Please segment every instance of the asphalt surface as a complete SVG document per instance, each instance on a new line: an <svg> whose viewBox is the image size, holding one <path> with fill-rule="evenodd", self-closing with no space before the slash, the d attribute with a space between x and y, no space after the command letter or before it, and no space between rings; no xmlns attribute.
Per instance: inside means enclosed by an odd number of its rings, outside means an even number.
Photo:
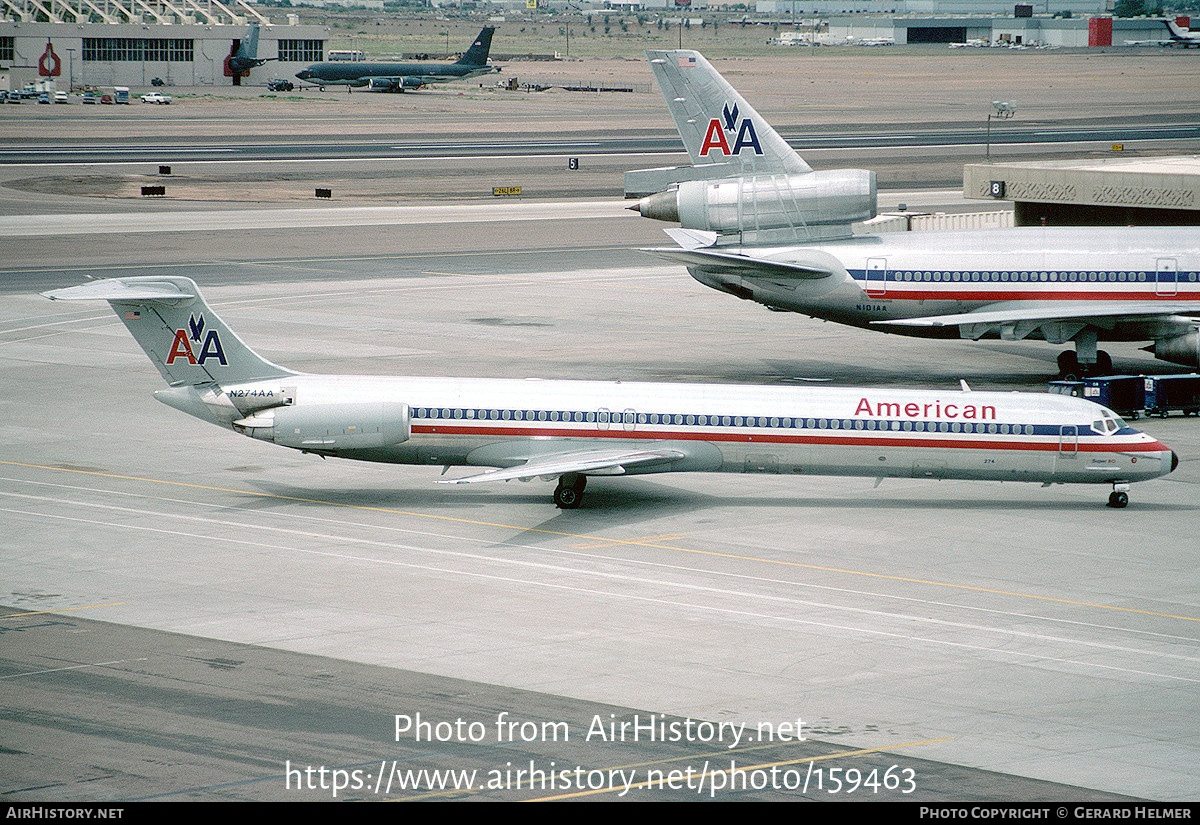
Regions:
<svg viewBox="0 0 1200 825"><path fill-rule="evenodd" d="M633 155L678 154L682 146L675 130L639 130L637 137L625 137L606 132L557 136L553 139L508 138L484 140L432 135L424 139L379 139L299 140L284 138L250 142L231 140L218 145L185 137L159 141L91 140L75 145L61 141L52 146L12 143L0 149L0 164L91 164L100 162L165 163L230 160L247 161L422 159L465 157L479 158L542 155ZM1104 123L998 123L991 131L979 123L950 125L905 124L840 127L834 135L827 130L781 130L781 134L797 151L959 146L1051 144L1134 143L1145 141L1195 141L1200 139L1200 123L1195 118L1149 125L1139 118L1116 118Z"/></svg>

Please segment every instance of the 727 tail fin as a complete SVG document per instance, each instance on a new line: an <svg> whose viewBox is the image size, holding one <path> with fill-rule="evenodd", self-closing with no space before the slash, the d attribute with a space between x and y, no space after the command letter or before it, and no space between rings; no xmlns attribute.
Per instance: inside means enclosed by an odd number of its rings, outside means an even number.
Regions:
<svg viewBox="0 0 1200 825"><path fill-rule="evenodd" d="M297 374L261 357L245 344L206 303L194 281L188 278L173 276L142 276L100 280L73 287L42 293L51 300L106 300L171 386L191 386L214 383L224 385Z"/></svg>
<svg viewBox="0 0 1200 825"><path fill-rule="evenodd" d="M750 173L767 174L803 174L813 170L716 70L700 53L693 50L671 50L667 51L647 51L652 70L694 166L726 164L728 169L721 176L733 176Z"/></svg>

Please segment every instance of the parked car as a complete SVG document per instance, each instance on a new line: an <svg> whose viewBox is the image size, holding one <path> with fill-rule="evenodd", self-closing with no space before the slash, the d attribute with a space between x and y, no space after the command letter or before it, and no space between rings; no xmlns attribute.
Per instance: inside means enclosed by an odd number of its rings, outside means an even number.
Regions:
<svg viewBox="0 0 1200 825"><path fill-rule="evenodd" d="M82 95L81 101L85 104L95 104L99 101L97 95L91 91L85 91Z"/></svg>
<svg viewBox="0 0 1200 825"><path fill-rule="evenodd" d="M100 98L100 104L114 104L114 97L110 94L103 94Z"/></svg>
<svg viewBox="0 0 1200 825"><path fill-rule="evenodd" d="M39 94L37 102L40 104L51 104L51 97L49 92L43 92Z"/></svg>
<svg viewBox="0 0 1200 825"><path fill-rule="evenodd" d="M54 97L54 101L56 104L63 103L70 103L69 95L63 91L56 91Z"/></svg>
<svg viewBox="0 0 1200 825"><path fill-rule="evenodd" d="M171 97L158 92L151 92L141 96L141 101L145 103L151 103L163 105L164 104L171 104Z"/></svg>
<svg viewBox="0 0 1200 825"><path fill-rule="evenodd" d="M268 84L268 89L275 92L284 91L290 92L294 90L294 84L286 79L271 79Z"/></svg>

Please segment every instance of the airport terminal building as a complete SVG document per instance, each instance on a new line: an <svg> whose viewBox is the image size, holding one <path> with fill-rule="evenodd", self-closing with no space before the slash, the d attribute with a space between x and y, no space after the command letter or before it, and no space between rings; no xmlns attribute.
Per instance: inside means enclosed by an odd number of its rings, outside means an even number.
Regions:
<svg viewBox="0 0 1200 825"><path fill-rule="evenodd" d="M260 85L273 76L289 78L305 66L324 59L328 34L324 26L300 25L296 16L288 14L286 24L277 25L244 0L67 0L3 0L5 18L0 21L0 88L17 89L33 82L50 78L61 91L84 86L148 86L155 77L171 86L222 86L235 84L225 60L236 51L250 24L261 25L258 56L271 61L250 71L246 81Z"/></svg>

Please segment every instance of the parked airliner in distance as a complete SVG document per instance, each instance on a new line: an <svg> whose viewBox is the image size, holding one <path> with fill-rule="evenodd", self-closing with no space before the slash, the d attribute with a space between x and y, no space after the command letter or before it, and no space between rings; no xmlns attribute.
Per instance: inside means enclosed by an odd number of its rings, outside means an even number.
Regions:
<svg viewBox="0 0 1200 825"><path fill-rule="evenodd" d="M901 232L853 236L850 224L876 215L876 178L866 170L813 170L697 51L648 51L652 69L694 166L679 169L637 170L626 175L676 184L631 206L644 216L681 224L667 231L680 247L644 250L685 265L695 279L712 288L780 310L875 330L922 337L1045 341L1075 346L1058 357L1062 375L1078 374L1083 367L1102 375L1111 372L1111 357L1096 347L1099 341L1152 341L1151 351L1160 359L1200 367L1200 227L1033 227L977 231Z"/></svg>
<svg viewBox="0 0 1200 825"><path fill-rule="evenodd" d="M107 300L171 387L154 393L160 402L247 436L323 456L392 463L495 468L448 481L466 483L514 479L559 479L552 500L562 509L578 507L588 475L625 475L676 471L798 474L1110 484L1109 506L1125 507L1129 483L1169 474L1177 465L1175 454L1157 440L1128 426L1115 413L1091 402L1062 395L888 389L846 389L605 382L304 375L268 362L243 343L206 303L193 280L175 276L144 276L103 280L44 293L54 300Z"/></svg>
<svg viewBox="0 0 1200 825"><path fill-rule="evenodd" d="M325 62L311 65L296 74L297 79L318 85L322 88L326 85L346 85L348 91L353 87L368 87L374 90L403 92L407 89L417 89L427 85L499 72L501 68L489 65L488 58L495 27L485 27L461 59L451 64L426 62L414 63L339 62Z"/></svg>
<svg viewBox="0 0 1200 825"><path fill-rule="evenodd" d="M1170 40L1165 42L1169 45L1177 45L1184 48L1196 47L1200 48L1200 32L1186 29L1181 26L1173 20L1163 20L1164 23L1169 33Z"/></svg>

